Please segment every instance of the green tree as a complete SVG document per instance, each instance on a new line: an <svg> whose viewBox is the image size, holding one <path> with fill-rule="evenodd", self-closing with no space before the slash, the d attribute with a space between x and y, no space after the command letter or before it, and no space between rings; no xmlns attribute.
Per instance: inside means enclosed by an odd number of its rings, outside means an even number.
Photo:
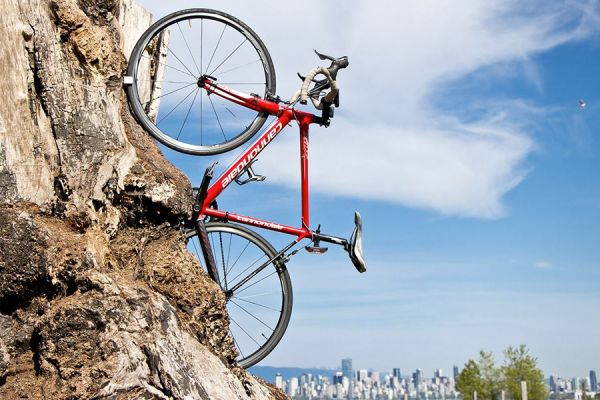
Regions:
<svg viewBox="0 0 600 400"><path fill-rule="evenodd" d="M477 363L472 359L467 362L457 378L457 390L462 393L465 400L473 400L474 392L478 393L480 399L481 399L480 394L482 390L482 379L481 372Z"/></svg>
<svg viewBox="0 0 600 400"><path fill-rule="evenodd" d="M531 355L525 344L515 348L511 347L505 350L505 363L501 370L504 377L504 385L510 398L517 400L522 400L521 393L521 381L527 381L527 394L529 400L546 400L548 395L547 389L544 382L543 372L537 366L537 359Z"/></svg>
<svg viewBox="0 0 600 400"><path fill-rule="evenodd" d="M502 388L503 378L501 369L495 365L496 363L492 353L481 350L478 362L478 366L481 374L482 387L481 388L481 393L478 392L478 398L484 400L493 400L499 398Z"/></svg>

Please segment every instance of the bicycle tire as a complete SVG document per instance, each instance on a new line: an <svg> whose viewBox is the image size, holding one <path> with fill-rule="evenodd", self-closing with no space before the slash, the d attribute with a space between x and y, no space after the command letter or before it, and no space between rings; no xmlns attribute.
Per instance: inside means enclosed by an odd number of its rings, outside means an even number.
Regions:
<svg viewBox="0 0 600 400"><path fill-rule="evenodd" d="M257 93L264 90L263 97L275 94L276 86L274 66L267 48L255 32L239 19L219 11L201 8L183 10L167 15L150 26L142 35L132 51L126 73L133 81L125 86L131 110L140 125L160 142L176 151L194 155L211 155L223 153L241 145L254 135L266 121L268 114L247 109L230 101L218 113L213 100L220 101L219 96L210 96L198 84L201 75L212 75L225 86L234 85L244 85L244 93L252 89ZM210 69L219 48L229 37L235 44L239 38L244 40L219 65L219 59L215 60L216 69ZM208 46L216 41L210 60L204 69L204 41ZM170 101L175 104L184 93L188 94L167 115L170 105L161 110L160 104ZM183 33L188 26L181 22L187 22L193 40L197 38L199 29L200 36L199 63L198 59L198 40L192 41ZM199 114L200 128L190 132L190 126L184 130L191 114L191 120L196 126ZM231 68L232 63L246 57L251 63ZM203 144L204 126L210 130L208 142ZM206 116L202 104L206 96L206 110L215 112ZM222 76L235 81L228 83L218 79ZM191 98L191 103L184 118L183 112ZM185 104L183 110L175 111L181 104ZM200 93L196 108L192 107ZM150 98L149 93L161 93ZM252 46L246 46L244 42L249 42ZM182 119L181 128L176 132ZM172 39L180 40L173 44ZM223 29L218 37L221 25ZM141 62L145 58L150 61ZM175 53L176 46L179 56ZM180 139L181 134L186 138Z"/></svg>
<svg viewBox="0 0 600 400"><path fill-rule="evenodd" d="M278 345L286 330L291 316L293 297L291 281L284 263L276 267L273 262L236 292L245 292L244 298L233 296L226 301L230 320L230 331L239 354L237 361L241 367L248 368L265 358ZM219 284L224 291L236 283L236 279L245 272L250 272L264 262L274 257L277 253L271 244L255 232L236 224L217 222L206 223L206 229L221 278ZM199 245L195 230L188 230L185 235L189 250L200 260L204 260L199 252ZM227 282L227 274L233 274L234 267L238 273L231 282ZM279 287L279 293L270 294L269 290L274 290ZM246 314L260 314L251 318ZM233 262L232 252L237 255ZM255 318L263 322L257 323ZM262 296L262 300L256 299Z"/></svg>

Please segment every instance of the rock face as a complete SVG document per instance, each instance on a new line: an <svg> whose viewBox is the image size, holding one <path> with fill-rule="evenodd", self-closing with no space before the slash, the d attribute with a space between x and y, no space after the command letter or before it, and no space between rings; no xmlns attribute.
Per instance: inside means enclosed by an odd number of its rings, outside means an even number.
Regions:
<svg viewBox="0 0 600 400"><path fill-rule="evenodd" d="M177 223L189 217L191 190L188 180L164 158L154 143L130 116L121 83L128 55L138 35L150 24L150 14L127 0L4 0L0 26L0 67L2 71L0 111L0 398L71 399L87 398L102 399L261 399L285 397L281 393L253 378L235 364L236 351L229 335L225 299L216 285L207 277L186 248Z"/></svg>

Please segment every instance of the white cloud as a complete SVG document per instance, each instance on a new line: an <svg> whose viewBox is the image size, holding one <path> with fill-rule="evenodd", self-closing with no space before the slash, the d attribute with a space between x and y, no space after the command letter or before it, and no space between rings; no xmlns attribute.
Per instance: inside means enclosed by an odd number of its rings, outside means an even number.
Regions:
<svg viewBox="0 0 600 400"><path fill-rule="evenodd" d="M550 267L552 265L549 262L545 261L539 261L534 264L534 265L536 268L545 269Z"/></svg>
<svg viewBox="0 0 600 400"><path fill-rule="evenodd" d="M323 193L374 199L466 217L496 218L504 215L503 196L522 181L525 175L523 164L535 144L524 122L539 114L526 112L520 99L495 114L493 108L477 118L461 119L454 109L477 108L445 90L451 84L485 67L515 63L538 91L543 90L543 82L531 57L566 42L583 38L597 26L598 3L542 2L523 7L522 2L510 1L497 3L470 1L445 3L417 0L408 2L383 1L373 2L303 2L291 11L289 2L215 2L212 6L232 13L252 26L267 44L276 65L279 95L287 98L299 84L294 72L308 70L319 62L310 51L314 47L323 52L349 56L351 66L339 75L342 108L329 129L314 129L311 138L311 188ZM278 144L279 150L271 149L260 156L270 181L286 184L298 182L298 162L292 161L298 146L295 132L286 132ZM167 13L162 2L145 0L140 2L160 15ZM170 10L188 7L190 2L169 3ZM498 99L484 98L482 104L496 104Z"/></svg>

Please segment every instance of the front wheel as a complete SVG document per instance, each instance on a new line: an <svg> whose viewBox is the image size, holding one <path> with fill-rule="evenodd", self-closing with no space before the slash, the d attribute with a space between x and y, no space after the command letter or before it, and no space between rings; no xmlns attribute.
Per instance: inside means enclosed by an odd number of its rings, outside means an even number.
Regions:
<svg viewBox="0 0 600 400"><path fill-rule="evenodd" d="M288 325L292 308L292 290L290 278L285 265L274 261L237 290L231 296L227 296L227 308L229 315L229 328L239 355L237 361L241 367L247 368L257 363L267 356L280 341ZM275 257L277 252L266 240L256 233L244 227L230 223L208 222L206 228L219 276L219 284L225 293L262 264ZM204 265L200 244L195 230L188 230L186 234L187 247Z"/></svg>
<svg viewBox="0 0 600 400"><path fill-rule="evenodd" d="M173 150L196 155L211 155L228 151L242 144L255 134L264 123L268 115L263 112L258 112L215 95L210 95L202 86L202 77L206 75L214 78L216 84L225 86L243 93L252 93L265 98L276 91L275 72L271 58L264 44L254 31L237 18L219 11L198 8L179 11L164 17L153 24L142 35L136 44L130 57L127 74L131 78L126 89L131 110L140 124L155 138Z"/></svg>

